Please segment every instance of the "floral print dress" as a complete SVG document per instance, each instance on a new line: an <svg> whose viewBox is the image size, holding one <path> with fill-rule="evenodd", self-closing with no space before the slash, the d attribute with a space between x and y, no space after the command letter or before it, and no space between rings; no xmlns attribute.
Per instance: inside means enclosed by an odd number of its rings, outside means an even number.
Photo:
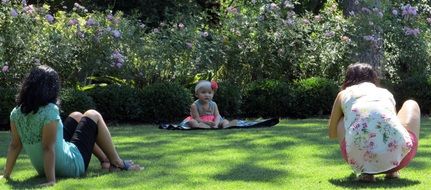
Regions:
<svg viewBox="0 0 431 190"><path fill-rule="evenodd" d="M344 115L345 138L348 163L356 173L363 173L374 174L387 171L396 167L411 149L413 145L412 140L407 130L403 127L396 114L395 107L395 102L392 94L385 89L376 87L373 83L365 82L360 84L351 86L345 89L342 99L342 108Z"/></svg>

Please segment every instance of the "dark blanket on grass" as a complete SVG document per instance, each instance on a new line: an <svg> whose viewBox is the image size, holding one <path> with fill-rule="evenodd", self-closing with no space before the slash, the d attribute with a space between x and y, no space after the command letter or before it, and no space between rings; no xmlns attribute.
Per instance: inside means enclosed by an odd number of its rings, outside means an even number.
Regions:
<svg viewBox="0 0 431 190"><path fill-rule="evenodd" d="M240 128L251 128L266 127L270 127L274 126L279 123L279 119L277 118L271 118L267 119L249 120L232 120L231 124L233 125L228 128L225 129ZM159 127L160 129L175 130L183 130L202 129L200 128L190 128L190 127L173 124L160 124ZM221 129L219 128L209 128L210 130L213 129Z"/></svg>

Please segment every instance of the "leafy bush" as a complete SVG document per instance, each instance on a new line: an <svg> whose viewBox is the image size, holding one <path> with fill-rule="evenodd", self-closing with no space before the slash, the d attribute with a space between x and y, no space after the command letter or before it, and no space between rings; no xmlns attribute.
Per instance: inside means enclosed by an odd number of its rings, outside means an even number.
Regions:
<svg viewBox="0 0 431 190"><path fill-rule="evenodd" d="M85 92L74 89L62 89L61 93L60 91L60 96L61 100L60 105L61 112L60 113L63 118L67 117L71 112L77 111L83 113L88 110L91 109L96 109L96 105L92 98L86 93Z"/></svg>
<svg viewBox="0 0 431 190"><path fill-rule="evenodd" d="M324 78L313 77L306 79L300 80L295 82L294 99L295 99L294 104L292 107L293 111L292 116L302 118L319 115L326 114L330 114L332 107L333 102L336 96L338 91L338 87L335 82Z"/></svg>
<svg viewBox="0 0 431 190"><path fill-rule="evenodd" d="M218 106L220 114L224 117L232 117L236 116L240 114L241 103L242 101L241 92L241 88L238 86L234 84L226 82L223 82L219 83L219 88L215 94L214 99Z"/></svg>
<svg viewBox="0 0 431 190"><path fill-rule="evenodd" d="M15 97L17 93L17 90L13 88L4 88L0 87L0 95L1 93L0 100L0 129L8 129L9 127L9 119L10 113L15 106Z"/></svg>
<svg viewBox="0 0 431 190"><path fill-rule="evenodd" d="M150 85L144 88L140 97L141 105L143 112L141 120L145 121L158 122L170 122L177 121L184 118L185 116L190 114L190 106L192 102L191 95L188 90L176 83L155 83L157 84Z"/></svg>
<svg viewBox="0 0 431 190"><path fill-rule="evenodd" d="M415 75L404 80L398 84L395 85L395 94L394 94L397 104L397 109L401 108L403 102L409 99L412 99L418 102L419 105L423 114L429 114L431 107L431 81L428 77L421 75Z"/></svg>
<svg viewBox="0 0 431 190"><path fill-rule="evenodd" d="M109 85L107 86L98 86L87 91L92 98L96 104L97 108L105 119L109 120L120 121L137 121L142 119L142 108L139 103L140 101L139 90L129 86L125 85L122 86L118 85Z"/></svg>
<svg viewBox="0 0 431 190"><path fill-rule="evenodd" d="M290 86L285 82L274 80L265 80L263 81L258 81L250 83L245 87L243 94L243 99L242 112L247 116L255 117L257 116L261 116L265 117L270 116L285 116L289 115L291 111L292 97L292 90Z"/></svg>

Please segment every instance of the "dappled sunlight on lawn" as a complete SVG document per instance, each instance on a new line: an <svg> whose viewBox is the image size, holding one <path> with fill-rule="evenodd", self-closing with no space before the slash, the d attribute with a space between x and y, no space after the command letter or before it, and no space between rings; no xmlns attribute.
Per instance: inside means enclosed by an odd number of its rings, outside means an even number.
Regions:
<svg viewBox="0 0 431 190"><path fill-rule="evenodd" d="M158 129L155 125L110 127L114 143L122 158L131 159L146 168L139 172L119 172L111 173L101 170L99 162L93 157L86 177L78 179L59 179L56 187L77 189L91 186L96 189L109 188L148 189L288 189L308 189L313 188L326 189L349 188L400 188L425 189L431 185L426 175L431 168L431 160L430 144L425 138L429 138L431 120L423 119L423 127L418 154L409 167L403 170L401 179L388 181L379 178L376 184L365 184L356 182L351 170L341 157L337 141L327 138L327 120L321 119L311 119L307 120L283 120L277 126L269 128L238 129L222 130L193 130L189 131L167 130ZM29 188L43 181L44 177L38 177L36 173L32 168L27 156L22 154L13 175L16 181L0 187ZM6 151L2 149L2 161L0 167L3 167ZM2 140L2 147L8 146L6 141ZM0 137L7 138L7 133L2 133Z"/></svg>

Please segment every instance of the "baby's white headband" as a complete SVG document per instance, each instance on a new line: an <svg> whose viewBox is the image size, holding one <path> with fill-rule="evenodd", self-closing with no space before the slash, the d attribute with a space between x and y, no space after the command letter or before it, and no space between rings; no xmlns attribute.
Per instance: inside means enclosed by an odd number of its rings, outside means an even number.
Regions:
<svg viewBox="0 0 431 190"><path fill-rule="evenodd" d="M195 93L197 93L197 91L201 88L207 88L211 89L211 82L207 81L203 80L205 81L202 81L198 82L198 83L195 88Z"/></svg>

